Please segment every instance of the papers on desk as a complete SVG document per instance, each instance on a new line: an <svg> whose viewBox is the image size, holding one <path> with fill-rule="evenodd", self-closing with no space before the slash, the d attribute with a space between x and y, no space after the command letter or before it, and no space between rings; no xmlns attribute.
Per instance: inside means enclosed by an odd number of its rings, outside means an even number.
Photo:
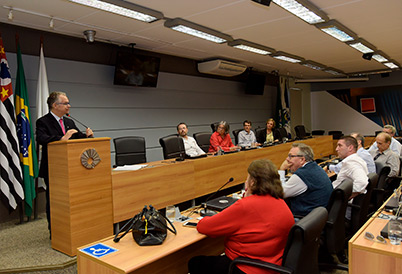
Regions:
<svg viewBox="0 0 402 274"><path fill-rule="evenodd" d="M119 166L113 169L113 170L118 171L120 171L125 170L123 171L132 170L137 170L147 167L147 165L145 164L139 164L135 165L129 165Z"/></svg>

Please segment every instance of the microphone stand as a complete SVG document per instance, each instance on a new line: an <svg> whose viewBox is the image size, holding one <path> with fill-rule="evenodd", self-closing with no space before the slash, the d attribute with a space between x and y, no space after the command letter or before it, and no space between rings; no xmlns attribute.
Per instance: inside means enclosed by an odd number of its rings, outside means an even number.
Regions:
<svg viewBox="0 0 402 274"><path fill-rule="evenodd" d="M75 121L77 122L86 128L90 128L89 127L85 125L81 122L74 118L68 114L64 115L68 118L70 118Z"/></svg>
<svg viewBox="0 0 402 274"><path fill-rule="evenodd" d="M215 192L208 197L205 202L201 206L204 211L202 211L201 209L200 214L202 217L207 216L212 216L216 214L216 212L211 210L209 212L207 206L207 202L213 197L225 186L231 182L234 181L234 178L232 177L223 185Z"/></svg>

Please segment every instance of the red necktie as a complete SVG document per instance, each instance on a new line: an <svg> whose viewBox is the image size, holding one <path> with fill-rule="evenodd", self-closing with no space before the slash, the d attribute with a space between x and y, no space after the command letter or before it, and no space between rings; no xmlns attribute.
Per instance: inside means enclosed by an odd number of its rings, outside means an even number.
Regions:
<svg viewBox="0 0 402 274"><path fill-rule="evenodd" d="M63 134L67 133L65 132L65 128L63 123L63 119L59 119L59 121L61 128L63 132Z"/></svg>

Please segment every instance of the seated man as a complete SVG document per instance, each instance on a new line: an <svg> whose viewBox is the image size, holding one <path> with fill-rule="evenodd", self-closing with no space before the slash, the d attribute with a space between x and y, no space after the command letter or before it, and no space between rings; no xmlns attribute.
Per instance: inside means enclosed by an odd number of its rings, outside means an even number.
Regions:
<svg viewBox="0 0 402 274"><path fill-rule="evenodd" d="M398 155L393 151L390 149L392 137L387 133L383 132L377 135L376 140L377 148L370 151L369 151L374 160L374 162L380 162L387 166L389 166L391 170L388 176L391 177L397 176L399 173L400 164L399 155Z"/></svg>
<svg viewBox="0 0 402 274"><path fill-rule="evenodd" d="M385 125L382 131L390 135L391 137L390 149L395 152L398 156L402 156L402 147L401 143L394 138L396 131L395 127L391 125ZM369 148L369 152L374 151L378 148L377 146L377 142L376 142Z"/></svg>
<svg viewBox="0 0 402 274"><path fill-rule="evenodd" d="M256 138L254 133L255 132L251 131L251 125L252 125L251 121L245 120L243 123L244 130L240 131L238 135L238 145L241 147L252 147L260 144L256 142Z"/></svg>
<svg viewBox="0 0 402 274"><path fill-rule="evenodd" d="M335 188L343 182L343 180L347 178L353 180L353 185L352 194L349 200L361 193L366 193L366 187L368 184L368 171L366 162L362 158L358 156L356 152L358 146L357 141L354 137L348 136L342 136L338 141L336 149L338 155L342 160L342 166L336 180L332 184L334 188Z"/></svg>
<svg viewBox="0 0 402 274"><path fill-rule="evenodd" d="M188 129L186 124L182 122L177 125L177 131L179 135L183 140L185 148L185 152L188 156L193 157L199 156L205 154L205 152L199 147L194 138L188 136Z"/></svg>
<svg viewBox="0 0 402 274"><path fill-rule="evenodd" d="M364 137L359 133L352 133L351 136L355 138L357 141L358 145L358 149L356 153L366 162L369 174L370 173L376 173L376 167L373 158L370 154L364 147ZM339 164L333 165L329 165L329 170L334 172L338 174L339 173L342 166L342 162L337 163Z"/></svg>
<svg viewBox="0 0 402 274"><path fill-rule="evenodd" d="M286 183L282 180L282 186L284 190L284 198L289 200L291 212L295 215L305 216L306 215L315 208L321 206L326 207L333 189L329 178L323 169L315 163L313 151L309 146L302 143L293 143L286 160L282 164L280 168L279 173L282 179L284 178L285 170L289 169L293 174Z"/></svg>

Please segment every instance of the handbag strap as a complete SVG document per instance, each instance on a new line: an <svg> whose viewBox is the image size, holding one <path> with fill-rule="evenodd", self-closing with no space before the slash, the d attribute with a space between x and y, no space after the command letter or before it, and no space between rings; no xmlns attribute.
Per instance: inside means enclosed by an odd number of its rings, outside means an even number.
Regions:
<svg viewBox="0 0 402 274"><path fill-rule="evenodd" d="M134 221L136 217L142 218L142 217L148 209L147 210L147 206L145 206L141 212L130 219L116 234L113 240L115 243L119 242L121 238L122 238L132 229L134 225ZM124 230L124 233L120 236L118 236L119 234L123 232Z"/></svg>
<svg viewBox="0 0 402 274"><path fill-rule="evenodd" d="M158 221L170 231L174 234L177 235L177 233L176 229L170 220L167 218L157 210L151 205L149 205L149 207L151 211L151 212L155 212L160 216L161 216L170 224L171 228L167 225L162 222L161 223L158 219Z"/></svg>

